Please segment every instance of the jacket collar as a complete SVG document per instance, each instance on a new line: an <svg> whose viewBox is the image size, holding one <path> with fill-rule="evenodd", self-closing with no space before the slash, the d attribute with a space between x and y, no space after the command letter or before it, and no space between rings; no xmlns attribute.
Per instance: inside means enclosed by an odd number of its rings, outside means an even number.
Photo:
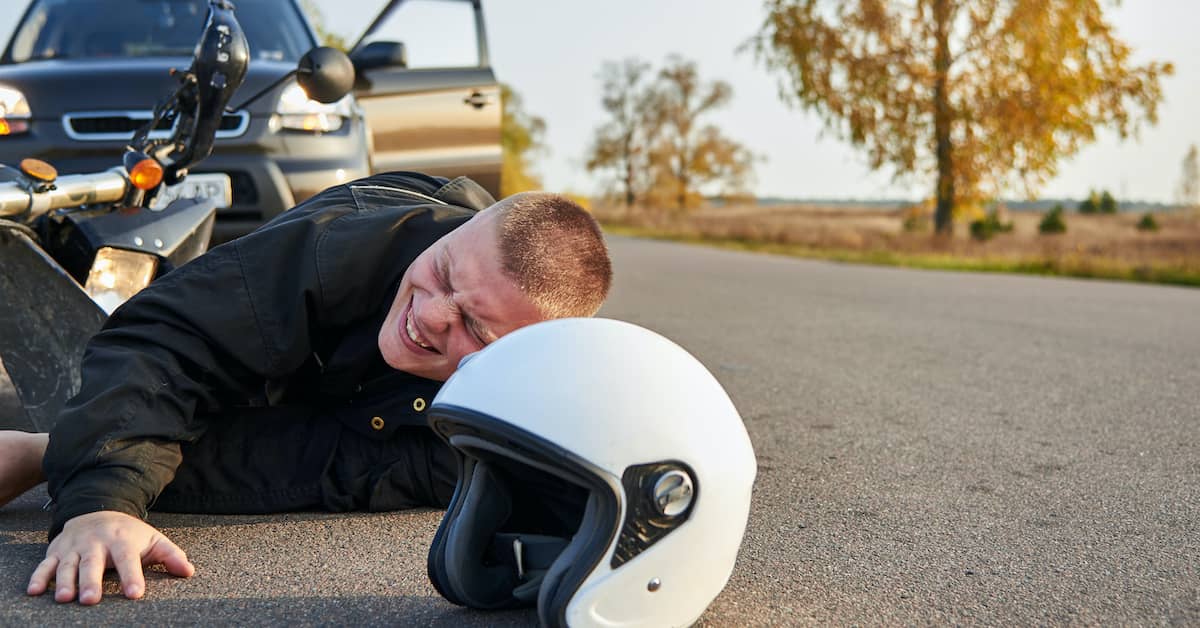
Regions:
<svg viewBox="0 0 1200 628"><path fill-rule="evenodd" d="M434 193L434 197L449 204L481 211L497 202L484 188L465 176L460 176L445 184Z"/></svg>

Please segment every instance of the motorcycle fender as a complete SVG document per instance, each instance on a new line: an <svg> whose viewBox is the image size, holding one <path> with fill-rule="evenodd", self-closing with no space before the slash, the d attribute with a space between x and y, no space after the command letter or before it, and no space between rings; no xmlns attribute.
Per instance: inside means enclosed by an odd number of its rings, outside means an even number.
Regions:
<svg viewBox="0 0 1200 628"><path fill-rule="evenodd" d="M23 232L0 225L0 359L12 382L25 413L23 417L0 416L0 428L49 432L66 401L79 391L80 383L80 366L86 342L102 327L106 315L60 265Z"/></svg>

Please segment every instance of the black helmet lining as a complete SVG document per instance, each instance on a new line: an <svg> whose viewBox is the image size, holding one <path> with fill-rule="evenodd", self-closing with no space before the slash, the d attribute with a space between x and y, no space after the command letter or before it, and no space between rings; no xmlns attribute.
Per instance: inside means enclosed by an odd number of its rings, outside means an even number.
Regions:
<svg viewBox="0 0 1200 628"><path fill-rule="evenodd" d="M440 407L430 424L449 442L460 458L460 479L453 499L434 540L429 557L429 575L438 591L453 603L481 609L513 607L532 603L536 591L539 620L546 625L565 625L566 606L582 583L604 557L620 526L618 491L595 467L560 448L503 422L463 409ZM521 578L507 560L497 560L497 540L511 543L515 533L528 542L539 544L542 564L533 565L535 577ZM531 508L530 493L536 494L544 509ZM565 498L574 490L582 501ZM544 563L547 556L555 556L551 564ZM556 540L564 547L560 552Z"/></svg>

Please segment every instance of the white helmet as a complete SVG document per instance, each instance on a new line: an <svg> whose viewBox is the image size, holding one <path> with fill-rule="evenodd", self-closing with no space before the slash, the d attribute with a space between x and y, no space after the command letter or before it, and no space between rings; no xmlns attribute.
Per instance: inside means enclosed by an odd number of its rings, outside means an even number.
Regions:
<svg viewBox="0 0 1200 628"><path fill-rule="evenodd" d="M685 626L695 621L728 582L745 528L757 465L741 418L720 384L696 359L671 341L636 325L606 319L562 319L536 324L511 333L468 359L440 390L429 411L429 424L457 452L460 465L457 489L431 546L427 570L436 589L452 603L483 609L536 605L540 622L550 626Z"/></svg>

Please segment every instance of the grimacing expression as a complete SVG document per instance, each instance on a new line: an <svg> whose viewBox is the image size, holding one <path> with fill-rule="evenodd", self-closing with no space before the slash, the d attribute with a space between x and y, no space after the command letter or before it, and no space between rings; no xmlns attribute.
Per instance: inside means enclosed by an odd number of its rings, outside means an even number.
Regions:
<svg viewBox="0 0 1200 628"><path fill-rule="evenodd" d="M453 373L461 359L513 330L545 319L532 301L502 269L498 217L494 209L488 208L437 241L415 259L403 276L397 293L378 336L378 345L384 359L392 368L433 380L445 380Z"/></svg>

